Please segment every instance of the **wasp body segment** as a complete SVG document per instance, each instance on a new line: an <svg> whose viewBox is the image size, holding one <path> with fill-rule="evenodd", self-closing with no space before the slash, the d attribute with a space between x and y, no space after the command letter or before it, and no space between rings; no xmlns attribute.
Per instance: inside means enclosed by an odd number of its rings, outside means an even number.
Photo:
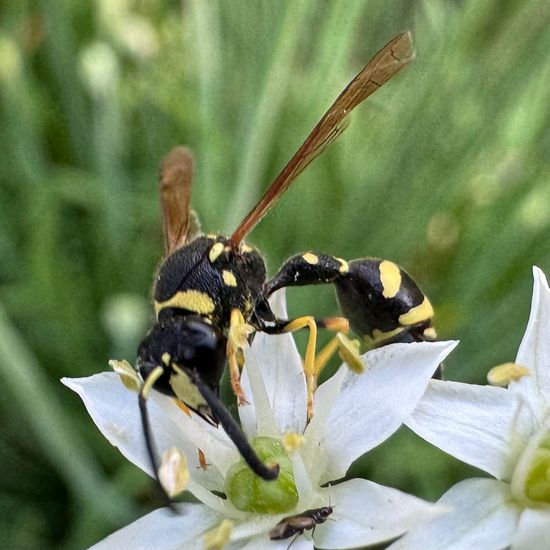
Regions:
<svg viewBox="0 0 550 550"><path fill-rule="evenodd" d="M435 331L431 325L434 313L429 299L425 296L412 278L401 268L392 262L373 258L363 258L347 262L341 259L315 252L308 252L288 259L275 277L266 284L264 291L267 297L276 290L283 287L333 283L343 315L349 320L352 329L372 346L379 346L394 342L406 342L430 340L435 339Z"/></svg>

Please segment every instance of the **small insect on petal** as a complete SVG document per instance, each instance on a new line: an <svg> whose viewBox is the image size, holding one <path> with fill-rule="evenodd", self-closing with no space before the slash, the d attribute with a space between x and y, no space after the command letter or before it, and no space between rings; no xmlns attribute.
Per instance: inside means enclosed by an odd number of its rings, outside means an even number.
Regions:
<svg viewBox="0 0 550 550"><path fill-rule="evenodd" d="M294 432L288 432L283 436L282 441L283 446L287 453L292 453L296 451L300 447L301 447L305 439L304 436Z"/></svg>
<svg viewBox="0 0 550 550"><path fill-rule="evenodd" d="M528 368L513 362L509 362L494 367L490 369L487 375L487 380L490 385L504 387L508 386L511 381L517 381L525 376L530 376L531 372Z"/></svg>
<svg viewBox="0 0 550 550"><path fill-rule="evenodd" d="M142 384L142 381L136 370L125 360L121 361L117 360L110 360L109 364L116 374L118 374L124 386L132 391L139 392Z"/></svg>
<svg viewBox="0 0 550 550"><path fill-rule="evenodd" d="M170 497L173 497L184 491L189 481L189 472L187 466L187 461L185 455L175 447L165 452L162 457L159 469L159 478L162 485Z"/></svg>
<svg viewBox="0 0 550 550"><path fill-rule="evenodd" d="M229 543L234 524L233 522L227 519L224 519L219 526L206 533L204 537L204 546L205 550L221 550Z"/></svg>

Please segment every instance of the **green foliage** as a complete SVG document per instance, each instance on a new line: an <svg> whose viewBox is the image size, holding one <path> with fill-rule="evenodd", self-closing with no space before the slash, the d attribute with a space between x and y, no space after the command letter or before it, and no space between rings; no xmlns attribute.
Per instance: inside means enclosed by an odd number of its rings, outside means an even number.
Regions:
<svg viewBox="0 0 550 550"><path fill-rule="evenodd" d="M250 238L266 253L271 273L290 254L313 248L347 258L369 255L387 257L406 267L436 305L439 336L463 341L446 366L449 378L482 383L491 365L513 359L528 315L532 263L549 272L550 126L550 40L548 11L544 0L432 0L418 3L374 0L236 1L135 2L117 1L79 2L3 2L0 8L0 148L2 152L0 218L0 370L4 384L1 400L0 529L6 549L82 548L153 506L150 482L102 439L76 397L58 384L60 376L84 376L105 369L110 356L131 359L148 319L143 309L162 244L155 182L160 158L175 144L185 142L197 152L197 173L194 203L208 231L231 231L335 97L372 54L402 29L411 27L417 43L417 61L359 108L341 141L314 164ZM403 431L356 466L359 473L433 499L468 471ZM291 312L335 313L335 302L329 289L314 288L289 292Z"/></svg>

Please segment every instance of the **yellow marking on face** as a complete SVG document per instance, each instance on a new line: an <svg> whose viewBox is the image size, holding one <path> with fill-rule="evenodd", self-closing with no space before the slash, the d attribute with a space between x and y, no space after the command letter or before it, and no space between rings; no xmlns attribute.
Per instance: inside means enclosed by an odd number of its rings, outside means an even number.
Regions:
<svg viewBox="0 0 550 550"><path fill-rule="evenodd" d="M220 256L224 249L224 245L220 242L216 242L211 248L209 252L209 259L211 263L214 263L216 259Z"/></svg>
<svg viewBox="0 0 550 550"><path fill-rule="evenodd" d="M237 281L235 276L232 271L228 270L222 270L222 275L224 282L227 286L236 287L237 285Z"/></svg>
<svg viewBox="0 0 550 550"><path fill-rule="evenodd" d="M348 272L349 271L349 267L348 262L341 258L335 258L341 265L340 264L339 272L343 274Z"/></svg>
<svg viewBox="0 0 550 550"><path fill-rule="evenodd" d="M302 258L309 264L314 265L318 264L319 260L318 256L310 252L308 252L304 254L303 253Z"/></svg>
<svg viewBox="0 0 550 550"><path fill-rule="evenodd" d="M179 400L189 407L196 410L209 409L208 405L194 383L190 380L188 376L181 368L175 367L175 372L170 377L169 382L172 389Z"/></svg>
<svg viewBox="0 0 550 550"><path fill-rule="evenodd" d="M163 309L171 307L184 309L202 315L208 314L213 312L215 308L215 305L211 297L205 293L197 290L188 290L184 291L179 291L166 301L160 302L155 301L155 311L157 315Z"/></svg>
<svg viewBox="0 0 550 550"><path fill-rule="evenodd" d="M254 250L252 247L245 244L242 244L241 247L241 252L245 253L249 253L253 251Z"/></svg>
<svg viewBox="0 0 550 550"><path fill-rule="evenodd" d="M219 237L218 236L217 234L210 233L205 236L210 239L215 240Z"/></svg>
<svg viewBox="0 0 550 550"><path fill-rule="evenodd" d="M171 356L168 352L164 352L161 357L161 359L163 363L165 366L169 366L171 361Z"/></svg>
<svg viewBox="0 0 550 550"><path fill-rule="evenodd" d="M437 336L437 335L436 331L434 327L427 327L423 332L423 336L428 340L436 340Z"/></svg>
<svg viewBox="0 0 550 550"><path fill-rule="evenodd" d="M386 298L392 298L396 296L399 291L401 284L401 275L399 267L392 262L385 260L379 264L380 278L383 290L382 294Z"/></svg>
<svg viewBox="0 0 550 550"><path fill-rule="evenodd" d="M386 332L375 329L372 332L372 342L370 343L376 344L392 338L405 330L405 327L398 327L391 331Z"/></svg>
<svg viewBox="0 0 550 550"><path fill-rule="evenodd" d="M401 315L398 320L401 325L408 326L414 325L428 320L432 318L434 314L433 308L430 302L426 296L422 303L412 308L407 312Z"/></svg>

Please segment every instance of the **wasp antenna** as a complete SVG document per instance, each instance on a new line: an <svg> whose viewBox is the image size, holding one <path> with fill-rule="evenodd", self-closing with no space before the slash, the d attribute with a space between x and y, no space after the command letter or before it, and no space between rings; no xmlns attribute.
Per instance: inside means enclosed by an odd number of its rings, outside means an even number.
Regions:
<svg viewBox="0 0 550 550"><path fill-rule="evenodd" d="M146 383L142 387L142 388L138 395L138 400L142 425L147 451L152 469L156 480L160 495L164 505L170 508L173 513L178 513L173 501L169 496L163 486L159 478L157 462L155 455L155 451L153 441L146 400L147 400L147 389L151 386Z"/></svg>
<svg viewBox="0 0 550 550"><path fill-rule="evenodd" d="M214 415L219 421L225 431L237 448L243 458L255 474L267 481L275 480L278 476L279 472L279 464L268 466L261 461L253 449L240 428L214 391L211 390L201 379L197 373L186 371L189 376L209 406Z"/></svg>

